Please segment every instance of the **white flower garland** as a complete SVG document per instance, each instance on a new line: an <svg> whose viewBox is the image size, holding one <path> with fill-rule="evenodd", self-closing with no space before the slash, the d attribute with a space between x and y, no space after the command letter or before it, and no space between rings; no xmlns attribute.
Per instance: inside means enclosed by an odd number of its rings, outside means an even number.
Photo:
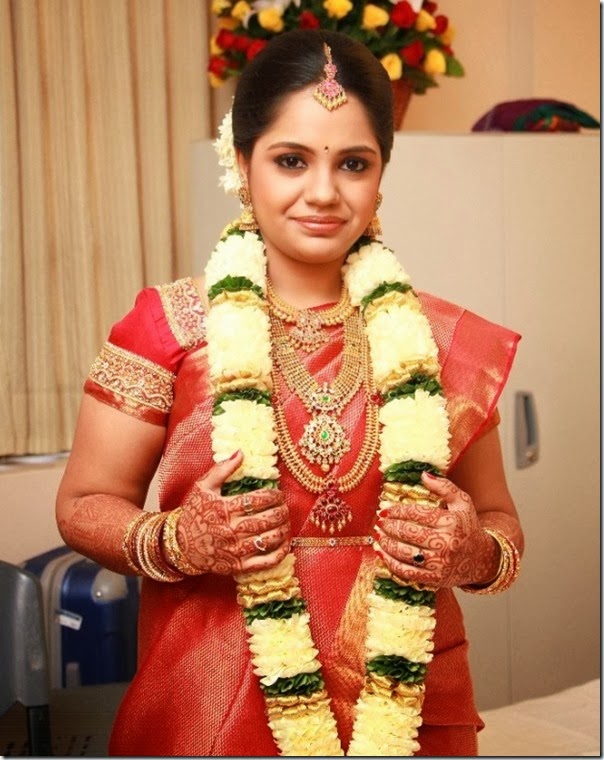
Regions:
<svg viewBox="0 0 604 760"><path fill-rule="evenodd" d="M380 468L388 481L418 482L420 470L445 471L449 461L447 411L440 389L437 350L428 321L409 285L409 278L390 250L373 240L349 256L342 275L354 306L364 308L374 379L385 403L380 412ZM278 481L276 431L270 399L271 381L270 331L266 305L266 260L261 237L229 228L213 253L205 273L211 306L208 318L208 359L216 403L211 442L216 462L240 447L245 459L226 489L248 490ZM263 572L237 576L238 598L246 617L252 661L265 695L269 727L282 756L332 756L344 754L323 682L304 602L294 570L295 557L291 552L279 566ZM434 619L434 591L408 586L390 575L383 563L379 563L369 600L366 646L367 674L357 705L349 756L411 755L420 748L416 740L420 724L426 666L432 659ZM428 496L427 489L417 485L412 491L419 500Z"/></svg>

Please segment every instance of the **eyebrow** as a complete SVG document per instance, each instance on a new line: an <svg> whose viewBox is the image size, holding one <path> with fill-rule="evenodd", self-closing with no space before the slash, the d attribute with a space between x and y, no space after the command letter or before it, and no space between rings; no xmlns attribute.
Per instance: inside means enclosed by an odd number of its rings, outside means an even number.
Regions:
<svg viewBox="0 0 604 760"><path fill-rule="evenodd" d="M267 150L281 149L286 148L286 149L302 151L313 153L314 151L309 147L299 143L287 141L281 141L268 146ZM371 153L377 155L378 151L370 146L360 144L362 145L350 146L342 149L338 151L338 154L353 153Z"/></svg>

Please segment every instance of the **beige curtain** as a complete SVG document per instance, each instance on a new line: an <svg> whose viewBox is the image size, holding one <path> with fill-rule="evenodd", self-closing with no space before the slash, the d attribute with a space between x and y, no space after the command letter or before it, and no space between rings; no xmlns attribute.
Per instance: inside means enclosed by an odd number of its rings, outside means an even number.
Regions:
<svg viewBox="0 0 604 760"><path fill-rule="evenodd" d="M130 308L138 289L191 273L190 142L209 136L211 120L205 62L207 58L207 4L201 0L0 0L0 455L56 452L70 447L83 380L112 323Z"/></svg>

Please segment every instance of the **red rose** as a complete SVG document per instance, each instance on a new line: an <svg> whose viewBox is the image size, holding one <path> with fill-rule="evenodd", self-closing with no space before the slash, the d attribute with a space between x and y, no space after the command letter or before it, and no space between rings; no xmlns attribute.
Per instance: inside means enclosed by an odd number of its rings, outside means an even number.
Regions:
<svg viewBox="0 0 604 760"><path fill-rule="evenodd" d="M268 40L254 39L251 43L247 49L246 56L248 60L252 60L268 43Z"/></svg>
<svg viewBox="0 0 604 760"><path fill-rule="evenodd" d="M391 19L392 23L401 28L410 28L414 25L418 15L407 0L402 0L396 3L391 13Z"/></svg>
<svg viewBox="0 0 604 760"><path fill-rule="evenodd" d="M305 11L300 14L299 21L299 27L302 29L316 29L320 27L320 22L316 15L311 11Z"/></svg>
<svg viewBox="0 0 604 760"><path fill-rule="evenodd" d="M433 18L435 18L436 26L433 31L434 34L439 35L443 34L447 30L449 23L448 17L444 15L438 15Z"/></svg>
<svg viewBox="0 0 604 760"><path fill-rule="evenodd" d="M233 42L233 48L240 52L246 52L248 49L252 41L248 36L244 35L235 35L235 38Z"/></svg>
<svg viewBox="0 0 604 760"><path fill-rule="evenodd" d="M219 56L211 56L209 60L208 67L208 71L209 71L218 77L222 79L226 78L226 73L229 64L227 60Z"/></svg>
<svg viewBox="0 0 604 760"><path fill-rule="evenodd" d="M232 31L222 28L218 33L216 37L216 44L223 50L227 50L231 49L234 45L235 40L236 36Z"/></svg>
<svg viewBox="0 0 604 760"><path fill-rule="evenodd" d="M412 67L418 67L425 54L424 44L418 40L401 49L400 55L406 64Z"/></svg>
<svg viewBox="0 0 604 760"><path fill-rule="evenodd" d="M423 4L423 9L427 12L433 16L437 8L437 3L435 2L431 2L431 0L425 0Z"/></svg>

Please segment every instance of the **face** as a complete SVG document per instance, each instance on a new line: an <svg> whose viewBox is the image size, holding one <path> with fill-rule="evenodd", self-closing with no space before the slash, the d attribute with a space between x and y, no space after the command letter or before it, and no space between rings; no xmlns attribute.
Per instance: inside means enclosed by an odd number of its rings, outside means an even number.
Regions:
<svg viewBox="0 0 604 760"><path fill-rule="evenodd" d="M248 161L239 156L240 169L247 181L256 218L266 245L269 264L279 261L311 265L342 262L353 243L361 236L374 214L382 167L380 148L364 108L356 98L349 95L347 103L330 113L313 98L312 87L288 96L272 124L259 138Z"/></svg>

